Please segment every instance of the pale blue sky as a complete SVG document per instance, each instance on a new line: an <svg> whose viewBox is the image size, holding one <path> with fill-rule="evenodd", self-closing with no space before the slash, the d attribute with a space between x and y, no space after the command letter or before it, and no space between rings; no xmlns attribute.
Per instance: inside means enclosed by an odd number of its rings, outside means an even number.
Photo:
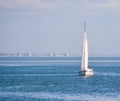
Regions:
<svg viewBox="0 0 120 101"><path fill-rule="evenodd" d="M83 22L86 21L87 23L87 28L89 47L89 55L92 56L120 56L120 4L120 0L0 0L0 53L3 52L8 52L13 53L20 52L27 53L25 52L31 53L35 52L44 53L68 53L77 55L81 55L83 39Z"/></svg>

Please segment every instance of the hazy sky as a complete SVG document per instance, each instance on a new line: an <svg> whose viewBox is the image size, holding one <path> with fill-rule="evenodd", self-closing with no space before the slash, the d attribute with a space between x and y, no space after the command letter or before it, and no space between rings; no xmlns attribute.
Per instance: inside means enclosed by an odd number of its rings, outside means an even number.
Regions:
<svg viewBox="0 0 120 101"><path fill-rule="evenodd" d="M85 20L87 24L87 28L89 47L89 55L92 56L120 56L120 0L0 0L0 53L3 52L8 52L13 53L20 52L27 53L25 52L31 53L35 52L44 53L69 53L74 54L81 55L83 40L83 23Z"/></svg>

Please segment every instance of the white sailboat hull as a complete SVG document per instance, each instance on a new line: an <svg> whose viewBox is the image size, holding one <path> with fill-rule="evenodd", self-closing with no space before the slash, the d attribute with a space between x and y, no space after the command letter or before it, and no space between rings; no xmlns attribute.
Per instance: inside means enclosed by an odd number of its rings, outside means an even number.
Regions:
<svg viewBox="0 0 120 101"><path fill-rule="evenodd" d="M82 76L92 76L94 74L92 70L90 69L86 70L80 70L79 75Z"/></svg>

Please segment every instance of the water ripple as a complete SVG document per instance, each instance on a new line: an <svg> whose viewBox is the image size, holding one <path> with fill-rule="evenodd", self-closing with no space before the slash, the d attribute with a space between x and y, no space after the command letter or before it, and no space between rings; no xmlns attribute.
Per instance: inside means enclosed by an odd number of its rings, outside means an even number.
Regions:
<svg viewBox="0 0 120 101"><path fill-rule="evenodd" d="M3 97L12 97L10 96L15 97L19 97L30 98L41 99L58 100L71 101L75 100L73 101L120 101L120 95L118 94L115 96L111 96L111 94L102 95L100 94L90 94L92 95L88 94L70 94L56 93L42 92L0 92L0 96Z"/></svg>

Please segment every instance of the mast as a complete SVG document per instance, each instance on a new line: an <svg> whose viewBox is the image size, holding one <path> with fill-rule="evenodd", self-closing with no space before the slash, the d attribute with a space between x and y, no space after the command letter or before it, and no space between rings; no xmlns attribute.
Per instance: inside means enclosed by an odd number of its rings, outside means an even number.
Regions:
<svg viewBox="0 0 120 101"><path fill-rule="evenodd" d="M84 22L84 35L83 48L82 56L82 60L81 63L82 61L81 65L81 69L84 70L88 69L88 43L87 39L86 26L86 22Z"/></svg>
<svg viewBox="0 0 120 101"><path fill-rule="evenodd" d="M84 22L84 32L86 32L86 22Z"/></svg>

